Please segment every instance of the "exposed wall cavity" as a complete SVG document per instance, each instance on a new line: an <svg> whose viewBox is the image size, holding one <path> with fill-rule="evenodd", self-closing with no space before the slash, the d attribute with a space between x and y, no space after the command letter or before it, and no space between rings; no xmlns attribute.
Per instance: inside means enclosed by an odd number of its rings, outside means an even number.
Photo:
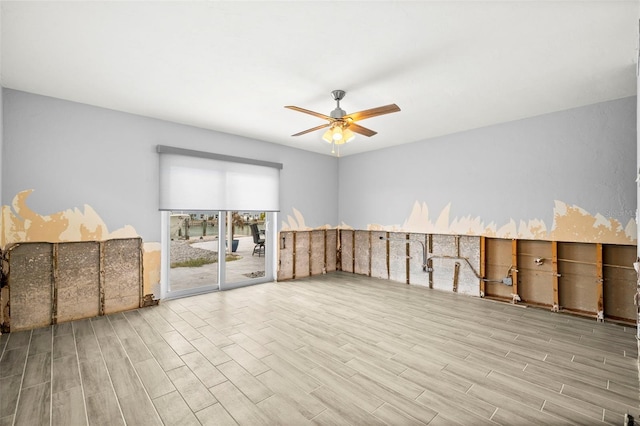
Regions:
<svg viewBox="0 0 640 426"><path fill-rule="evenodd" d="M596 319L607 319L632 323L636 317L634 298L636 287L636 275L632 265L635 258L636 246L625 245L489 238L481 236L453 235L340 229L316 231L287 231L280 234L279 264L278 279L285 280L319 274L322 268L310 268L307 259L336 257L337 270L446 291L547 308L555 312L565 312L590 316ZM305 243L317 232L338 237L330 242L336 250L331 252L329 245L311 244Z"/></svg>
<svg viewBox="0 0 640 426"><path fill-rule="evenodd" d="M17 331L35 328L57 323L133 309L141 307L142 273L142 247L140 238L109 240L101 242L31 243L20 243L9 245L4 254L5 274L9 297L2 307L10 312L1 325L3 330Z"/></svg>
<svg viewBox="0 0 640 426"><path fill-rule="evenodd" d="M317 230L301 232L288 231L280 232L278 236L278 266L277 277L280 281L317 275L335 271L338 254L338 230Z"/></svg>
<svg viewBox="0 0 640 426"><path fill-rule="evenodd" d="M153 303L153 294L159 294L160 270L160 244L153 242L143 243L132 226L127 226L110 232L102 219L90 206L85 205L82 210L76 208L45 215L38 214L27 206L27 200L32 190L17 193L11 206L2 206L2 225L0 231L0 247L4 255L3 278L3 287L0 293L0 322L4 329L21 330L135 308L147 303Z"/></svg>

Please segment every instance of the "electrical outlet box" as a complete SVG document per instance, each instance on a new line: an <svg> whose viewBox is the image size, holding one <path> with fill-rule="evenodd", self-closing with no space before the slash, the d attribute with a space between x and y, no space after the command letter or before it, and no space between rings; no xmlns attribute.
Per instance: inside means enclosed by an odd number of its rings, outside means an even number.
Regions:
<svg viewBox="0 0 640 426"><path fill-rule="evenodd" d="M511 277L506 277L502 279L502 283L508 286L512 286L513 285L513 281Z"/></svg>

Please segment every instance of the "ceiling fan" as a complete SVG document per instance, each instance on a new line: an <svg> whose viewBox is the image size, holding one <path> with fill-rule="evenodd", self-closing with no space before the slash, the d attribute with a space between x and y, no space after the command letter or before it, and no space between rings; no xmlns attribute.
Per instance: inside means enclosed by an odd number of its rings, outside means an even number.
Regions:
<svg viewBox="0 0 640 426"><path fill-rule="evenodd" d="M354 139L354 132L369 137L378 133L354 122L377 116L400 111L400 109L396 104L392 104L348 114L344 110L340 108L340 102L344 97L346 93L344 90L332 90L332 98L337 102L337 107L331 112L329 116L309 110L295 106L284 106L286 108L312 115L327 120L328 122L319 126L314 127L292 135L293 136L298 136L325 128L330 128L323 134L323 140L332 144L332 153L335 153L335 145L341 145Z"/></svg>

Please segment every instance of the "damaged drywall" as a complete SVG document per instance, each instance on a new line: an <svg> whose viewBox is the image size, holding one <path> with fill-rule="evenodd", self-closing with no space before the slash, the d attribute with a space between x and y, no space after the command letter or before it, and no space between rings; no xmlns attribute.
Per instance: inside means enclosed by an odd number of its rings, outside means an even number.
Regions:
<svg viewBox="0 0 640 426"><path fill-rule="evenodd" d="M342 271L473 296L487 297L504 301L548 308L553 311L587 315L594 318L632 322L635 318L634 298L636 282L632 265L636 246L622 245L488 238L475 236L411 233L341 229L332 231L339 234L339 242L333 240L324 244L312 244L309 253L306 241L316 238L320 242L319 232L329 235L329 231L289 231L280 233L281 245L279 253L280 264L279 281L299 277L290 266L299 255L311 258L337 259ZM324 272L317 268L301 271L301 276L316 275ZM301 254L285 247L293 241L301 241L305 243L294 245L295 250L302 250ZM296 267L309 268L304 262L295 262Z"/></svg>
<svg viewBox="0 0 640 426"><path fill-rule="evenodd" d="M138 308L141 304L142 274L140 259L141 253L141 239L136 238L108 240L103 242L36 243L30 242L11 244L4 253L5 271L10 310L10 315L2 321L3 330L20 331L105 314Z"/></svg>
<svg viewBox="0 0 640 426"><path fill-rule="evenodd" d="M6 262L3 272L3 287L0 293L0 321L6 329L24 329L139 307L146 294L148 299L159 293L160 273L160 244L153 242L143 243L131 225L110 232L102 219L90 206L66 210L46 215L39 214L28 207L27 200L34 190L25 190L15 195L11 205L1 206L1 217L0 240ZM24 253L32 242L44 251L30 258ZM25 266L44 268L37 276ZM50 259L45 259L46 247L51 248ZM21 266L21 259L26 255L30 260ZM52 258L55 266L45 266Z"/></svg>
<svg viewBox="0 0 640 426"><path fill-rule="evenodd" d="M580 207L555 200L552 208L553 222L549 225L540 219L521 220L518 224L513 219L501 226L494 221L488 221L478 216L469 215L451 218L451 204L446 205L438 214L432 216L426 203L415 201L409 215L401 225L393 224L368 224L367 231L377 231L456 235L483 236L490 238L599 243L629 245L637 245L637 225L634 217L630 217L625 225L616 219L597 213L591 213ZM282 221L282 230L311 230L305 225L304 217L300 211L294 209L294 217L288 215L288 221ZM339 228L346 229L351 228L343 223Z"/></svg>

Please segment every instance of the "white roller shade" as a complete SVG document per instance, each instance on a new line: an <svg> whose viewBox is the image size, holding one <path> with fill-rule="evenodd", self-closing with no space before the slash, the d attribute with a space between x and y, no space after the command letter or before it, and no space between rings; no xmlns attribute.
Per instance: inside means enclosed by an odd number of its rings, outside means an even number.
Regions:
<svg viewBox="0 0 640 426"><path fill-rule="evenodd" d="M157 150L160 154L160 210L217 210L240 211L279 211L279 172L282 167L280 163L272 163L255 160L226 156L159 145Z"/></svg>

